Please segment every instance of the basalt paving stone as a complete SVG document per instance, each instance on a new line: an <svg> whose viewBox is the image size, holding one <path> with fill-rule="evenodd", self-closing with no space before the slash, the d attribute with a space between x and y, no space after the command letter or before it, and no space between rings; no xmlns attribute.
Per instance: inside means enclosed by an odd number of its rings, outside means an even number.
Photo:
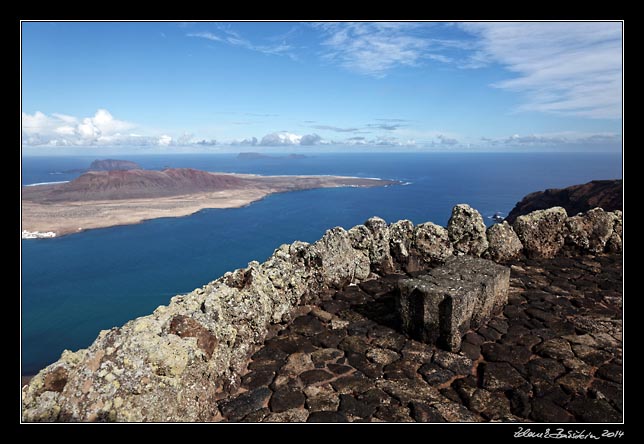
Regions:
<svg viewBox="0 0 644 444"><path fill-rule="evenodd" d="M301 316L293 320L292 324L290 325L289 329L293 332L301 334L305 336L312 336L323 331L325 328L321 321L317 317L310 315Z"/></svg>
<svg viewBox="0 0 644 444"><path fill-rule="evenodd" d="M384 377L387 379L415 379L418 375L417 371L422 364L416 361L404 360L405 359L395 362L384 367Z"/></svg>
<svg viewBox="0 0 644 444"><path fill-rule="evenodd" d="M446 398L452 401L456 402L460 402L462 401L456 390L452 387L450 387L452 386L440 389L440 393Z"/></svg>
<svg viewBox="0 0 644 444"><path fill-rule="evenodd" d="M259 422L275 421L348 422L534 421L551 423L572 421L599 422L622 421L621 300L621 255L592 257L564 257L511 261L511 285L508 303L501 314L476 331L469 331L462 337L461 353L450 353L435 346L410 339L401 332L392 291L394 284L402 275L388 276L309 298L319 306L303 306L295 310L291 324L273 326L270 337L248 362L248 372L242 376L240 392L218 402L224 420Z"/></svg>
<svg viewBox="0 0 644 444"><path fill-rule="evenodd" d="M303 407L305 400L305 395L299 390L286 387L281 387L274 392L269 403L270 410L277 413L286 411L294 408Z"/></svg>
<svg viewBox="0 0 644 444"><path fill-rule="evenodd" d="M357 400L354 396L347 394L340 394L340 403L338 411L348 416L367 418L375 412L379 404L377 400Z"/></svg>
<svg viewBox="0 0 644 444"><path fill-rule="evenodd" d="M363 393L370 389L375 387L375 381L372 380L357 372L354 374L338 378L331 382L332 387L339 393Z"/></svg>
<svg viewBox="0 0 644 444"><path fill-rule="evenodd" d="M622 366L617 365L613 364L606 364L601 367L597 370L596 375L604 379L618 383L622 383L622 377L623 373Z"/></svg>
<svg viewBox="0 0 644 444"><path fill-rule="evenodd" d="M242 377L242 382L241 386L246 389L251 390L264 386L270 385L274 378L276 372L270 371L251 371Z"/></svg>
<svg viewBox="0 0 644 444"><path fill-rule="evenodd" d="M373 416L373 418L380 420L384 422L398 423L411 422L415 422L410 415L409 409L407 407L396 405L380 405L377 409Z"/></svg>
<svg viewBox="0 0 644 444"><path fill-rule="evenodd" d="M221 404L220 409L224 417L225 417L230 421L239 421L251 412L261 409L271 396L272 392L266 387L262 387L253 391L244 393L235 398Z"/></svg>
<svg viewBox="0 0 644 444"><path fill-rule="evenodd" d="M349 364L361 372L367 377L371 379L379 379L383 374L383 366L381 365L370 362L364 355L356 353L348 352L347 355L347 359Z"/></svg>
<svg viewBox="0 0 644 444"><path fill-rule="evenodd" d="M486 343L481 346L481 352L487 361L498 362L507 362L511 364L525 364L530 360L532 353L529 348L522 346L516 346L493 343Z"/></svg>
<svg viewBox="0 0 644 444"><path fill-rule="evenodd" d="M431 385L440 385L445 383L449 381L455 377L455 373L447 369L441 367L434 363L429 364L424 364L420 367L418 371L423 377L426 382Z"/></svg>
<svg viewBox="0 0 644 444"><path fill-rule="evenodd" d="M568 407L571 412L582 422L622 422L622 415L618 412L605 400L593 399L585 397L573 400Z"/></svg>
<svg viewBox="0 0 644 444"><path fill-rule="evenodd" d="M463 342L461 345L461 351L464 355L473 360L474 360L478 359L481 354L481 347L467 342Z"/></svg>
<svg viewBox="0 0 644 444"><path fill-rule="evenodd" d="M302 373L299 376L300 379L304 384L306 386L318 383L329 380L333 378L333 374L321 369L316 369L312 370L309 370Z"/></svg>
<svg viewBox="0 0 644 444"><path fill-rule="evenodd" d="M569 422L575 422L575 416L546 398L537 398L532 401L532 408L530 416L535 421L548 423Z"/></svg>
<svg viewBox="0 0 644 444"><path fill-rule="evenodd" d="M589 392L595 399L607 399L617 410L621 412L623 408L623 394L622 385L598 379L597 379L592 382Z"/></svg>
<svg viewBox="0 0 644 444"><path fill-rule="evenodd" d="M340 343L347 335L346 329L331 330L327 329L317 334L313 337L311 339L312 344L319 347L328 348L336 348Z"/></svg>
<svg viewBox="0 0 644 444"><path fill-rule="evenodd" d="M347 416L340 412L330 411L317 411L310 414L306 422L313 423L335 423L348 422Z"/></svg>
<svg viewBox="0 0 644 444"><path fill-rule="evenodd" d="M329 363L328 365L327 363L327 368L336 375L342 375L352 371L352 367L346 365L333 363Z"/></svg>
<svg viewBox="0 0 644 444"><path fill-rule="evenodd" d="M445 420L440 414L434 407L424 403L418 402L410 402L410 408L412 416L416 422L425 422L429 423L440 422L445 422Z"/></svg>

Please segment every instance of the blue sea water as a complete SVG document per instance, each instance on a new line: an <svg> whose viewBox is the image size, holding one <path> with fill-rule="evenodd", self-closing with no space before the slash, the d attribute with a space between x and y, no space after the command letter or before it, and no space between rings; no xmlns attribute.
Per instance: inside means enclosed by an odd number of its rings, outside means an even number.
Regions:
<svg viewBox="0 0 644 444"><path fill-rule="evenodd" d="M53 239L22 240L22 272L22 373L32 374L57 359L65 348L74 350L88 346L101 330L121 325L130 319L147 314L176 294L185 293L253 260L264 261L281 244L300 240L313 242L334 225L349 228L376 214L389 222L407 218L416 223L431 221L446 226L453 205L467 202L488 218L498 211L505 214L527 193L548 188L563 187L596 179L621 178L621 153L458 153L348 154L316 154L304 159L239 159L233 154L122 156L147 168L189 167L212 171L265 174L322 174L397 179L406 185L367 189L347 188L312 190L273 195L243 208L203 210L189 217L156 219L135 225L98 229ZM87 167L94 157L23 157L22 184L71 180L81 173L67 171Z"/></svg>

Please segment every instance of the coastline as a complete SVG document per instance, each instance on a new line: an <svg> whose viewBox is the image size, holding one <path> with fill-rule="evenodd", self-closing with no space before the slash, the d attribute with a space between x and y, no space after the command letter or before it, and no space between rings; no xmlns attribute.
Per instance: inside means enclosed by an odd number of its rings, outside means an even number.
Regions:
<svg viewBox="0 0 644 444"><path fill-rule="evenodd" d="M168 217L182 217L191 215L201 210L211 208L216 209L239 208L250 204L274 193L238 190L229 190L224 192L210 193L150 199L133 199L113 201L91 201L72 203L43 204L28 202L22 203L23 239L31 239L54 238L91 229L140 223L146 220ZM25 236L24 232L33 233L55 233L48 236Z"/></svg>
<svg viewBox="0 0 644 444"><path fill-rule="evenodd" d="M272 194L320 188L359 187L387 186L399 182L387 180L341 176L266 176L242 174L228 174L246 180L250 184L245 188L236 188L217 191L206 191L179 195L121 199L106 199L58 201L41 200L25 196L23 187L22 216L22 239L31 239L54 238L91 229L134 224L157 218L189 216L203 209L224 209L245 207ZM30 191L41 187L29 186ZM52 185L43 185L43 189Z"/></svg>

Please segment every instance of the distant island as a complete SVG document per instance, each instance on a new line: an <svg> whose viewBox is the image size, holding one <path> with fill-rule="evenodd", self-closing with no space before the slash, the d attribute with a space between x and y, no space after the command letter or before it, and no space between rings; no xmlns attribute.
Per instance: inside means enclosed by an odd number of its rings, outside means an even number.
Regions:
<svg viewBox="0 0 644 444"><path fill-rule="evenodd" d="M125 160L107 159L101 160L96 160L91 163L89 169L91 171L113 171L122 170L143 169L140 165L134 162Z"/></svg>
<svg viewBox="0 0 644 444"><path fill-rule="evenodd" d="M143 169L138 163L130 161L125 160L109 159L103 159L101 160L94 160L88 168L80 168L69 170L63 171L63 173L82 173L90 171L113 171L124 170Z"/></svg>
<svg viewBox="0 0 644 444"><path fill-rule="evenodd" d="M33 233L48 233L47 237L59 236L88 229L138 223L148 219L185 216L206 208L232 208L244 206L274 193L320 188L347 187L373 187L397 184L397 181L336 176L264 176L245 174L214 173L186 168L159 171L135 169L104 171L90 171L67 183L36 185L22 188L22 212L23 238L44 237Z"/></svg>
<svg viewBox="0 0 644 444"><path fill-rule="evenodd" d="M310 157L305 155L295 153L284 156L278 156L270 155L262 153L254 152L240 152L236 158L245 160L268 159L304 159Z"/></svg>

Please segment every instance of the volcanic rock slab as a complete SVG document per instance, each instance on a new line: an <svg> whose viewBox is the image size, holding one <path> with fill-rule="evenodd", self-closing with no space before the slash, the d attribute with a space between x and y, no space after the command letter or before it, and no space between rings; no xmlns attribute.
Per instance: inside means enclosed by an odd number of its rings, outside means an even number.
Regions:
<svg viewBox="0 0 644 444"><path fill-rule="evenodd" d="M424 342L436 343L450 351L460 351L462 336L471 328L478 328L485 324L493 315L501 311L507 302L510 272L508 268L487 260L464 256L458 256L449 259L444 266L435 268L416 278L399 280L398 285L399 293L397 304L404 331L413 337Z"/></svg>

